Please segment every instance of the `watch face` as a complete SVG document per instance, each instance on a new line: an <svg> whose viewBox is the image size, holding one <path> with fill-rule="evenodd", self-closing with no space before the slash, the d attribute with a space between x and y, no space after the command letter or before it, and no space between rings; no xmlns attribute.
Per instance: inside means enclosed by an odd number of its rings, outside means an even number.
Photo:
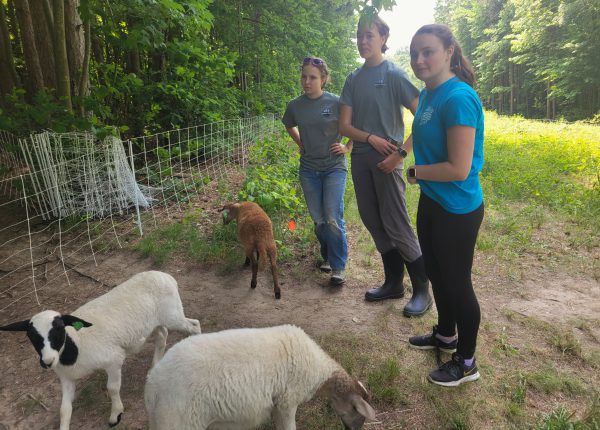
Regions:
<svg viewBox="0 0 600 430"><path fill-rule="evenodd" d="M408 154L406 150L402 148L399 148L398 151L400 155L404 158L406 158Z"/></svg>
<svg viewBox="0 0 600 430"><path fill-rule="evenodd" d="M416 169L414 167L410 167L412 168L409 168L407 173L409 178L415 178L416 176Z"/></svg>

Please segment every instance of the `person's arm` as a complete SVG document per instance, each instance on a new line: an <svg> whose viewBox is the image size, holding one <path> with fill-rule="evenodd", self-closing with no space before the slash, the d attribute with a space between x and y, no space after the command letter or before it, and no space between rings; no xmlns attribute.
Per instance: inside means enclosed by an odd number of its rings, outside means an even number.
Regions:
<svg viewBox="0 0 600 430"><path fill-rule="evenodd" d="M293 127L289 128L286 128L286 130L290 136L298 146L300 150L304 150L303 144L302 143L300 137L299 131L297 127Z"/></svg>
<svg viewBox="0 0 600 430"><path fill-rule="evenodd" d="M376 165L383 173L390 173L403 161L403 159L396 149L394 152L386 157L387 158ZM403 144L403 148L409 153L412 149L412 132L408 137ZM414 115L416 111L418 104L419 99L417 96L410 104L408 108Z"/></svg>
<svg viewBox="0 0 600 430"><path fill-rule="evenodd" d="M447 136L448 161L434 164L413 166L416 170L416 178L408 178L409 183L414 184L419 180L426 180L440 182L462 181L467 178L471 169L475 142L475 135L476 129L472 127L456 125L446 130Z"/></svg>
<svg viewBox="0 0 600 430"><path fill-rule="evenodd" d="M352 107L347 105L341 105L340 109L339 130L340 134L348 137L352 140L369 143L373 148L383 155L388 155L396 151L396 146L382 137L372 134L366 132L357 128L352 125Z"/></svg>

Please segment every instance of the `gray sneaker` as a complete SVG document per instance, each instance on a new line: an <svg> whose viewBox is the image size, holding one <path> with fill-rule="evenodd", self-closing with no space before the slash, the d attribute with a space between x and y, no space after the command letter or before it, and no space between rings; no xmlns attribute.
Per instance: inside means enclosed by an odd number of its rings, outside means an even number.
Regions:
<svg viewBox="0 0 600 430"><path fill-rule="evenodd" d="M344 270L332 270L332 272L330 280L330 284L334 286L338 286L343 284L345 281L345 275Z"/></svg>
<svg viewBox="0 0 600 430"><path fill-rule="evenodd" d="M326 260L319 265L319 267L320 271L326 273L330 273L332 270L330 265L328 261Z"/></svg>

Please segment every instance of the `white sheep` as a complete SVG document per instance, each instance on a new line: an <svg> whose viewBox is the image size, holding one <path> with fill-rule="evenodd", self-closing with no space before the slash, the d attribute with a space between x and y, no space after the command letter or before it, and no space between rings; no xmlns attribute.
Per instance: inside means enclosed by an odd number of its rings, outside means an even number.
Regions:
<svg viewBox="0 0 600 430"><path fill-rule="evenodd" d="M319 347L303 330L295 326L285 325L259 329L235 329L189 337L173 346L148 374L145 390L145 403L149 418L150 430L253 429L265 422L272 416L277 430L292 430L296 429L295 416L298 405L310 399L316 392L331 399L333 408L341 418L346 429L359 430L366 419L373 420L376 413L367 401L368 394L365 388Z"/></svg>
<svg viewBox="0 0 600 430"><path fill-rule="evenodd" d="M237 229L238 237L243 246L246 257L246 265L252 263L252 271L251 288L255 288L257 284L257 276L259 260L263 262L269 261L274 285L275 298L280 300L281 294L278 279L276 262L277 256L277 250L272 228L272 223L269 217L259 205L253 202L242 202L227 204L220 210L225 212L223 218L225 225L235 219L237 222Z"/></svg>
<svg viewBox="0 0 600 430"><path fill-rule="evenodd" d="M69 428L75 391L75 381L99 369L104 369L108 376L107 387L112 403L109 423L112 427L119 422L124 408L120 398L121 369L126 356L139 351L150 337L154 337L155 346L153 364L159 360L164 353L168 330L181 331L190 334L197 334L201 332L199 321L185 318L176 280L171 275L156 271L150 271L137 274L105 294L87 303L68 316L49 310L38 313L29 320L17 322L0 328L5 331L25 331L40 357L40 365L45 368L52 368L60 378L62 389L62 400L60 410L60 429L65 430Z"/></svg>

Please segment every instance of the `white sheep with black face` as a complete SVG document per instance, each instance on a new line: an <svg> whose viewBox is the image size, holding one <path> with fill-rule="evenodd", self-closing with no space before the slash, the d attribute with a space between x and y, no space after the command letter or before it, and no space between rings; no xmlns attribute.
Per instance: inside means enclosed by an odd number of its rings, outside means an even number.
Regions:
<svg viewBox="0 0 600 430"><path fill-rule="evenodd" d="M153 365L163 356L169 329L190 334L197 334L201 332L199 320L185 318L176 280L164 272L151 271L138 274L101 296L85 304L69 315L62 315L56 311L48 310L38 313L30 319L0 327L4 331L25 331L40 357L41 367L53 369L60 379L62 388L62 401L60 411L60 429L65 430L69 428L75 391L75 381L88 375L95 370L104 369L108 376L107 387L112 403L109 423L112 427L120 421L124 406L120 400L121 369L126 356L139 351L147 340L154 338L155 347Z"/></svg>
<svg viewBox="0 0 600 430"><path fill-rule="evenodd" d="M286 325L259 329L236 329L188 337L173 346L148 374L145 390L145 402L149 417L149 430L238 430L255 429L272 417L276 430L296 430L295 416L298 405L310 399L317 393L331 400L332 407L340 417L347 430L361 429L366 419L375 420L375 412L368 402L368 394L364 387L327 354L301 329L295 326Z"/></svg>

